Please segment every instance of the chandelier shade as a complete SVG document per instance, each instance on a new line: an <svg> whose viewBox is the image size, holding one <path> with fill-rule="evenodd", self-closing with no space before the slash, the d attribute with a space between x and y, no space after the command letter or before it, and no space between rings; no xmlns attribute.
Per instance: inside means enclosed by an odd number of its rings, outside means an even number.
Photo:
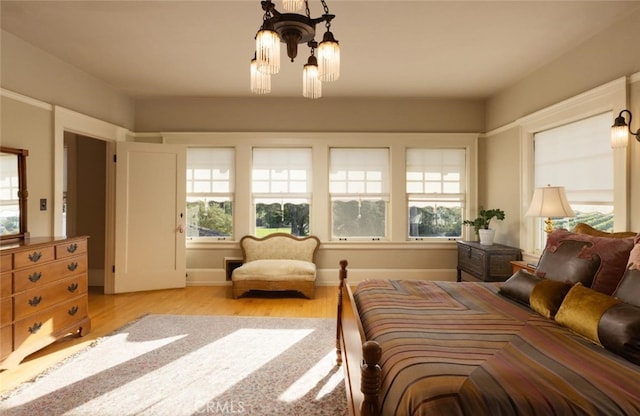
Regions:
<svg viewBox="0 0 640 416"><path fill-rule="evenodd" d="M271 75L267 73L260 71L258 68L256 57L251 60L250 72L251 82L251 92L255 94L268 94L271 90Z"/></svg>
<svg viewBox="0 0 640 416"><path fill-rule="evenodd" d="M277 74L280 69L280 37L276 31L263 27L256 35L256 63L258 70L267 74Z"/></svg>
<svg viewBox="0 0 640 416"><path fill-rule="evenodd" d="M298 11L302 10L305 5L305 1L303 0L283 0L283 8L285 11L292 12Z"/></svg>
<svg viewBox="0 0 640 416"><path fill-rule="evenodd" d="M263 0L260 5L264 11L262 26L255 36L256 44L256 51L255 66L257 71L270 75L279 73L280 67L280 43L285 43L288 56L293 63L298 54L298 48L300 44L306 44L312 53L309 61L303 68L303 97L319 98L321 94L321 82L329 82L337 80L340 75L340 47L331 30L331 21L336 17L329 10L325 0L320 0L324 11L320 17L314 18L310 17L309 0L283 0L283 6L287 13L280 13L271 0ZM316 32L316 24L325 22L326 31L319 45L315 38ZM268 89L255 86L254 81L259 79L252 73L251 90L257 94L264 94L270 92L270 85ZM304 9L305 14L299 14L294 11ZM315 53L317 49L317 58Z"/></svg>
<svg viewBox="0 0 640 416"><path fill-rule="evenodd" d="M340 75L340 50L338 42L334 39L333 34L328 30L323 37L323 41L319 43L318 53L320 77L322 81L329 82L337 80Z"/></svg>
<svg viewBox="0 0 640 416"><path fill-rule="evenodd" d="M321 97L322 93L322 84L320 79L319 70L316 57L312 55L309 58L307 64L304 65L303 72L303 96L306 98L316 99Z"/></svg>

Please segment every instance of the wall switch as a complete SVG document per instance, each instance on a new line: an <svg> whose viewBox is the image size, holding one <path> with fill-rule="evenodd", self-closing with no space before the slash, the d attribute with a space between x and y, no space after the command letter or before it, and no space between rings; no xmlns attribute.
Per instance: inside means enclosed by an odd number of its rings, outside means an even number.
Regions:
<svg viewBox="0 0 640 416"><path fill-rule="evenodd" d="M46 211L47 209L47 199L43 198L44 199L40 199L40 210L42 211Z"/></svg>

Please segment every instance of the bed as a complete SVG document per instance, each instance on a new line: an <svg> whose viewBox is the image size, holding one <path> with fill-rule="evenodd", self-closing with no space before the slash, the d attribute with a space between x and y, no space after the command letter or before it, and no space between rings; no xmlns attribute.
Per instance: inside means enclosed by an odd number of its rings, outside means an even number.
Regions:
<svg viewBox="0 0 640 416"><path fill-rule="evenodd" d="M559 230L551 235L534 275L522 270L503 283L396 280L365 280L354 289L348 284L346 259L340 262L340 289L337 338L338 360L345 368L345 380L351 415L640 415L640 254L640 236L628 238L597 237Z"/></svg>

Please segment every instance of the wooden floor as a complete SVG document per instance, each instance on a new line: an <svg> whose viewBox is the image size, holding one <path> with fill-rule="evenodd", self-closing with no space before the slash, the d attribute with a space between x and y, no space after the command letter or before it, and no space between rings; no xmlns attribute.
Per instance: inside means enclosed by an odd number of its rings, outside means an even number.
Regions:
<svg viewBox="0 0 640 416"><path fill-rule="evenodd" d="M92 331L84 337L68 336L27 357L16 369L0 371L0 393L9 390L23 382L31 379L54 364L88 346L97 338L107 335L129 322L146 314L225 315L336 318L338 291L337 287L317 287L314 299L269 295L231 299L231 286L208 286L167 290L110 295L101 294L102 288L90 288L89 299L89 313L92 323Z"/></svg>

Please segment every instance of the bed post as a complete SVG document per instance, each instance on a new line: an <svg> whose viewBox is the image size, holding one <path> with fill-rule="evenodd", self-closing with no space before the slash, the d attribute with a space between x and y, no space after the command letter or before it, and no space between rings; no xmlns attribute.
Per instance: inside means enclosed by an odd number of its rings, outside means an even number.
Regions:
<svg viewBox="0 0 640 416"><path fill-rule="evenodd" d="M343 292L345 283L347 276L347 272L346 268L348 264L347 260L341 260L340 263L339 277L340 281L339 284L338 297L337 320L336 342L337 364L339 367L342 363L341 337L342 335L342 320L343 298Z"/></svg>
<svg viewBox="0 0 640 416"><path fill-rule="evenodd" d="M366 341L363 345L363 362L361 368L361 390L364 395L363 401L361 405L361 415L366 416L376 416L380 415L379 402L379 395L381 380L381 369L379 364L381 357L381 347L376 341Z"/></svg>

